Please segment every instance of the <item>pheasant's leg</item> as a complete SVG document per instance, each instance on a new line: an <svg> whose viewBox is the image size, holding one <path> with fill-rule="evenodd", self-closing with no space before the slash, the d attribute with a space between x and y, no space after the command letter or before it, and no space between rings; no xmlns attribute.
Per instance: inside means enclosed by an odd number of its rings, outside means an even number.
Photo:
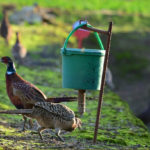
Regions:
<svg viewBox="0 0 150 150"><path fill-rule="evenodd" d="M38 133L39 135L41 140L43 140L43 138L41 134L42 130L46 129L43 127L39 127L38 129Z"/></svg>
<svg viewBox="0 0 150 150"><path fill-rule="evenodd" d="M20 131L25 131L25 126L27 121L27 117L23 115L23 121L24 119L22 130Z"/></svg>
<svg viewBox="0 0 150 150"><path fill-rule="evenodd" d="M61 130L58 128L56 128L55 131L56 131L56 135L59 139L60 140L63 142L65 141L63 139L60 135Z"/></svg>
<svg viewBox="0 0 150 150"><path fill-rule="evenodd" d="M32 129L33 127L33 123L32 119L29 119L29 128Z"/></svg>

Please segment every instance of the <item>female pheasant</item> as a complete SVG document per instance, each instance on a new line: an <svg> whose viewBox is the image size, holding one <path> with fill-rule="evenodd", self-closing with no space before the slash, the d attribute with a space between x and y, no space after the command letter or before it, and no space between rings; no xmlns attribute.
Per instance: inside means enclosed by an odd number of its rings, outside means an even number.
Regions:
<svg viewBox="0 0 150 150"><path fill-rule="evenodd" d="M60 136L60 134L61 130L72 131L77 128L81 128L81 120L78 118L76 118L74 113L71 109L66 106L62 104L58 104L47 102L37 102L33 108L34 109L29 109L11 110L4 110L0 111L0 113L13 114L23 114L31 117L37 120L37 121L40 126L38 129L38 133L39 133L41 139L43 139L41 133L44 130L49 128L51 129L55 129L57 137L62 141L64 141Z"/></svg>
<svg viewBox="0 0 150 150"><path fill-rule="evenodd" d="M12 53L14 58L18 63L19 64L23 64L23 60L26 56L27 52L26 48L21 44L20 37L20 33L18 32L16 32L16 42L12 49Z"/></svg>
<svg viewBox="0 0 150 150"><path fill-rule="evenodd" d="M1 58L1 62L7 65L6 78L6 84L7 92L8 96L13 104L17 109L32 109L32 108L36 102L43 102L48 101L56 103L68 101L72 101L76 99L77 98L71 97L65 98L47 98L45 94L39 89L36 86L25 80L16 73L15 65L10 57L6 56ZM23 129L24 131L25 127L26 121L27 119L25 115L23 115L24 122L22 131Z"/></svg>
<svg viewBox="0 0 150 150"><path fill-rule="evenodd" d="M3 13L3 17L0 28L0 35L4 38L7 45L9 44L9 40L11 36L12 31L11 28L8 18L8 15L6 10L4 8Z"/></svg>

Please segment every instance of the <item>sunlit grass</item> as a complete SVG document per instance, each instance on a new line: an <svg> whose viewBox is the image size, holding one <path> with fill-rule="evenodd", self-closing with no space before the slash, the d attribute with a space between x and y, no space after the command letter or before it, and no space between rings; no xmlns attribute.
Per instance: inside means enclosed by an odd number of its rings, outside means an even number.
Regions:
<svg viewBox="0 0 150 150"><path fill-rule="evenodd" d="M39 50L39 47L43 45L49 45L53 44L58 43L58 42L63 44L64 40L67 36L67 34L66 30L65 30L58 26L59 27L57 27L50 25L42 25L44 26L38 25L33 26L27 25L23 26L25 25L20 26L12 25L12 28L13 32L12 37L10 41L10 47L15 43L16 35L15 37L15 32L20 32L21 34L21 41L23 45L27 48L27 50L31 51L35 51ZM6 47L7 46L3 43L3 39L1 39L2 45L1 51L5 51L4 50L3 46L4 47L6 48L4 49L9 49L9 47Z"/></svg>

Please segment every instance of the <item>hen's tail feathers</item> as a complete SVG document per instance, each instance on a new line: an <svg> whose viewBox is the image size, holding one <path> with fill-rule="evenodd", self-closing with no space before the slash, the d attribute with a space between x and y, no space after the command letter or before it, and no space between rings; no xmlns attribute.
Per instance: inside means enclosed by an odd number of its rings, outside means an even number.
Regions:
<svg viewBox="0 0 150 150"><path fill-rule="evenodd" d="M46 101L48 102L59 103L64 102L68 102L77 101L77 97L54 97L52 98L47 98Z"/></svg>
<svg viewBox="0 0 150 150"><path fill-rule="evenodd" d="M31 109L19 109L17 110L0 110L0 113L5 114L31 114L33 110Z"/></svg>

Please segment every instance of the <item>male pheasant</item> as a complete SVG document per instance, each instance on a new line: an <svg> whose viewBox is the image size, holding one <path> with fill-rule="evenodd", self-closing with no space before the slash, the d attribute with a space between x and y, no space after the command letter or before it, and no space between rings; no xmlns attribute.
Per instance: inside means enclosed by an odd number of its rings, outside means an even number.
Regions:
<svg viewBox="0 0 150 150"><path fill-rule="evenodd" d="M19 64L23 64L23 61L26 56L27 52L26 48L21 44L20 37L20 33L18 32L16 32L16 42L12 49L12 53L14 58L18 63Z"/></svg>
<svg viewBox="0 0 150 150"><path fill-rule="evenodd" d="M6 78L6 83L7 93L10 99L14 106L18 109L32 109L32 108L36 102L43 102L48 101L56 103L68 101L72 101L76 99L77 98L71 97L65 98L47 98L45 94L39 89L36 86L25 80L16 73L15 65L14 64L11 58L6 56L1 58L1 62L7 65ZM22 131L23 129L24 131L25 127L26 121L27 119L25 115L23 115L24 122Z"/></svg>
<svg viewBox="0 0 150 150"><path fill-rule="evenodd" d="M39 134L41 139L43 139L41 133L41 131L49 128L51 129L55 129L57 137L62 141L64 141L60 136L60 134L61 130L72 131L77 128L81 128L81 120L78 118L76 118L74 113L71 109L66 106L62 104L58 104L47 102L37 102L33 108L34 109L29 109L11 110L4 110L0 111L0 113L13 114L23 114L31 117L32 118L36 119L38 123L41 126L38 128L38 132Z"/></svg>
<svg viewBox="0 0 150 150"><path fill-rule="evenodd" d="M4 8L3 13L3 17L0 28L0 35L4 38L7 45L9 44L9 40L11 36L12 31L11 28L8 18L8 15L6 10Z"/></svg>

